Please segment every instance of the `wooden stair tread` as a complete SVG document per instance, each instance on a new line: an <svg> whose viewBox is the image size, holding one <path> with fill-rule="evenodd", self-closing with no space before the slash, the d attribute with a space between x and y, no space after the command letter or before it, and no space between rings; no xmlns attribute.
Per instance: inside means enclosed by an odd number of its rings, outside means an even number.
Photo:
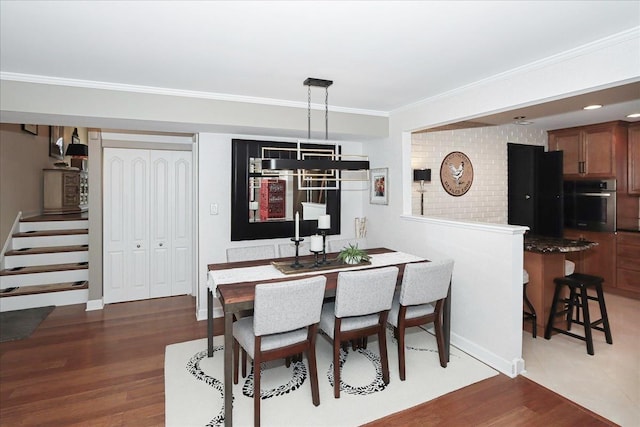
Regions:
<svg viewBox="0 0 640 427"><path fill-rule="evenodd" d="M24 255L43 254L58 253L69 252L88 251L88 245L72 245L70 246L62 246L44 247L26 248L8 251L4 254L8 256L13 255Z"/></svg>
<svg viewBox="0 0 640 427"><path fill-rule="evenodd" d="M37 215L29 217L21 218L19 222L38 222L61 221L71 221L88 220L88 211L79 213L55 214L51 214Z"/></svg>
<svg viewBox="0 0 640 427"><path fill-rule="evenodd" d="M78 281L76 282L69 282L50 284L27 286L11 287L0 290L0 298L23 295L28 295L55 292L84 289L88 289L88 281Z"/></svg>
<svg viewBox="0 0 640 427"><path fill-rule="evenodd" d="M88 262L81 262L79 263L56 264L36 266L20 267L2 270L0 272L0 276L6 276L28 274L51 272L63 271L72 270L80 270L88 268Z"/></svg>
<svg viewBox="0 0 640 427"><path fill-rule="evenodd" d="M35 231L31 231L14 233L11 237L35 237L52 236L71 235L88 234L88 229L69 229L67 230L53 230Z"/></svg>

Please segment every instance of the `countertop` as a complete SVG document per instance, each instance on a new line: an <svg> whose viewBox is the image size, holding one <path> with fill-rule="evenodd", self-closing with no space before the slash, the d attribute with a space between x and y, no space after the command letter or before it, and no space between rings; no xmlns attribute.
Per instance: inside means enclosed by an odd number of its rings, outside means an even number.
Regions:
<svg viewBox="0 0 640 427"><path fill-rule="evenodd" d="M525 235L524 240L524 247L525 251L540 253L561 253L574 252L586 250L597 245L597 243L585 240L575 240L560 238L541 236L529 235Z"/></svg>

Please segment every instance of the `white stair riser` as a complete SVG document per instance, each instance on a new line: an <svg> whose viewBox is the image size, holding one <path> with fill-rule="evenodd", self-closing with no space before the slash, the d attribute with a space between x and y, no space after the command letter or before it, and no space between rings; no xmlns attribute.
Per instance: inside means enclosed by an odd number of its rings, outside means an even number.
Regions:
<svg viewBox="0 0 640 427"><path fill-rule="evenodd" d="M78 234L76 235L67 235L45 236L14 237L12 240L12 249L32 248L76 245L88 245L88 234Z"/></svg>
<svg viewBox="0 0 640 427"><path fill-rule="evenodd" d="M88 229L88 220L79 220L77 221L53 221L31 222L20 222L19 227L20 232L35 231L60 230L79 229Z"/></svg>
<svg viewBox="0 0 640 427"><path fill-rule="evenodd" d="M88 300L88 289L79 289L77 290L63 291L29 295L21 295L17 296L0 298L0 312L47 306L51 305L60 306L76 304L85 304Z"/></svg>
<svg viewBox="0 0 640 427"><path fill-rule="evenodd" d="M15 255L5 256L5 268L8 269L18 267L61 264L84 262L88 262L88 251L75 251L73 252L65 252L41 254L21 255Z"/></svg>
<svg viewBox="0 0 640 427"><path fill-rule="evenodd" d="M22 286L26 286L57 283L72 282L84 280L88 280L88 269L81 269L77 270L69 270L52 272L40 273L23 274L0 276L0 288L4 289L9 287Z"/></svg>

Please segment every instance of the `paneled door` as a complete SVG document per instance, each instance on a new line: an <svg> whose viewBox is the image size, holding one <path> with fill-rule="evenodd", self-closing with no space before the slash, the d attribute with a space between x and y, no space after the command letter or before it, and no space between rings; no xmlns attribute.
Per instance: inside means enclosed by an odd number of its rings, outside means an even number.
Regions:
<svg viewBox="0 0 640 427"><path fill-rule="evenodd" d="M105 148L103 159L103 189L104 193L103 214L104 302L109 303L136 300L164 296L186 294L190 292L192 279L192 185L191 152L181 151Z"/></svg>
<svg viewBox="0 0 640 427"><path fill-rule="evenodd" d="M151 151L150 156L150 242L151 246L150 261L150 298L190 293L192 279L192 203L191 182L192 178L191 161L191 152L177 151Z"/></svg>

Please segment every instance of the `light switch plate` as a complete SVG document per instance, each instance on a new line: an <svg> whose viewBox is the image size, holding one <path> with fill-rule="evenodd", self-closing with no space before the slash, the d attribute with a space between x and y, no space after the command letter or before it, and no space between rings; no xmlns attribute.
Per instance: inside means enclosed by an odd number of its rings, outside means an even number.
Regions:
<svg viewBox="0 0 640 427"><path fill-rule="evenodd" d="M218 204L216 203L212 204L210 204L210 215L218 215Z"/></svg>

